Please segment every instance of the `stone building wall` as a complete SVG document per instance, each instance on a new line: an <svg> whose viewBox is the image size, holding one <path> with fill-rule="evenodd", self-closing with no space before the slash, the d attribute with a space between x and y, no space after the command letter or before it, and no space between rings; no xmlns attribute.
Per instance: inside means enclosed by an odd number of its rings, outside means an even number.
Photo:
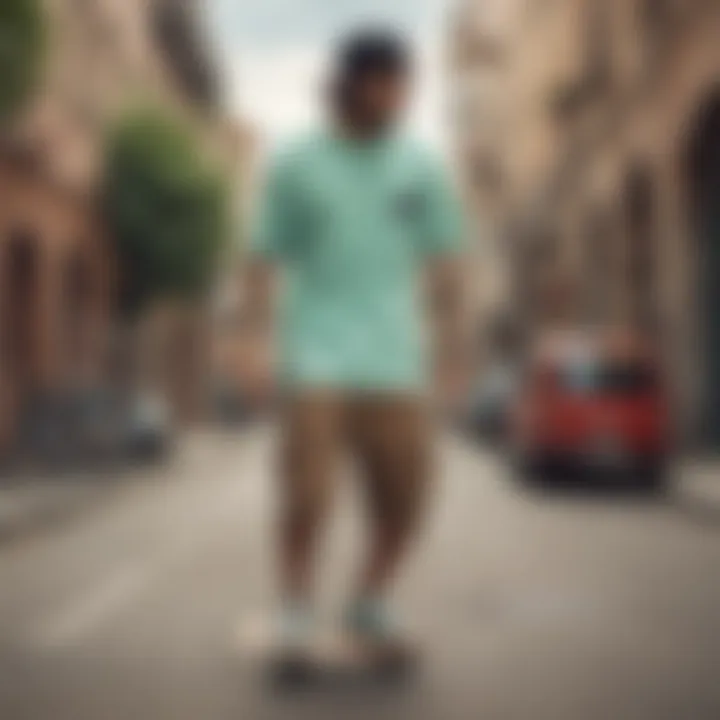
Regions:
<svg viewBox="0 0 720 720"><path fill-rule="evenodd" d="M27 404L41 395L49 395L64 389L91 387L102 377L107 338L107 324L114 283L114 270L106 238L88 201L50 183L33 168L17 163L13 158L0 158L0 376L0 448L10 444L20 416Z"/></svg>
<svg viewBox="0 0 720 720"><path fill-rule="evenodd" d="M526 4L516 16L503 70L510 116L506 128L511 140L502 146L503 188L498 240L512 255L507 304L531 334L557 321L586 325L629 324L654 339L670 374L682 430L688 438L697 434L709 405L720 404L720 349L708 317L720 319L712 278L701 289L703 268L720 239L701 248L698 237L697 188L690 166L690 156L716 157L720 122L720 6L712 0L557 0L549 3ZM701 124L710 128L701 139ZM720 159L706 161L715 168Z"/></svg>
<svg viewBox="0 0 720 720"><path fill-rule="evenodd" d="M158 106L196 129L208 153L232 178L242 163L242 135L221 110L215 65L206 50L197 15L200 4L188 0L44 0L48 21L48 46L44 80L33 99L12 126L0 130L0 271L3 277L0 322L0 452L9 446L24 410L36 396L98 382L103 370L103 347L107 346L116 275L107 235L98 218L96 197L107 128L121 115L137 106ZM202 379L198 376L188 381L199 387Z"/></svg>
<svg viewBox="0 0 720 720"><path fill-rule="evenodd" d="M717 99L720 82L720 49L716 40L720 31L720 5L697 2L679 4L666 20L661 38L646 37L639 28L627 33L635 42L636 62L615 63L616 80L601 97L580 108L569 129L580 137L570 149L576 153L563 180L551 175L553 201L545 213L557 243L555 261L560 264L575 289L576 323L626 323L653 337L670 372L684 431L691 436L702 422L704 394L720 380L707 376L720 370L704 367L704 329L699 319L706 310L698 290L699 252L693 220L693 190L688 158L702 113ZM610 45L610 60L621 54L622 46ZM626 5L617 4L614 10L627 20ZM720 307L713 309L720 321Z"/></svg>

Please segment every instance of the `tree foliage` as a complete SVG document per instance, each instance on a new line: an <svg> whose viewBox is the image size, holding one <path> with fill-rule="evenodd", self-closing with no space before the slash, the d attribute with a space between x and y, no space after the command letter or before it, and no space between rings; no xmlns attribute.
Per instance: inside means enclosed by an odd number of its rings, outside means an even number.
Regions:
<svg viewBox="0 0 720 720"><path fill-rule="evenodd" d="M0 121L5 121L18 109L33 91L39 79L44 57L45 26L41 0L0 0Z"/></svg>
<svg viewBox="0 0 720 720"><path fill-rule="evenodd" d="M145 111L123 120L110 135L106 165L105 206L111 232L116 246L121 275L121 310L134 315L159 296L193 300L201 298L211 285L227 230L226 188L222 176L204 163L196 139L183 126L160 114Z"/></svg>

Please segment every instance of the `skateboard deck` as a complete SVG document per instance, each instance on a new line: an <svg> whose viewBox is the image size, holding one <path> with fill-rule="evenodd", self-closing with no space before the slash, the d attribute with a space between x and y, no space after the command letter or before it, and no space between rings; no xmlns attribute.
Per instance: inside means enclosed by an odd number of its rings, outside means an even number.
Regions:
<svg viewBox="0 0 720 720"><path fill-rule="evenodd" d="M289 648L282 646L269 624L261 622L245 623L240 632L240 645L244 655L255 665L266 673L268 678L281 685L307 685L321 683L368 681L383 682L392 682L406 679L416 670L418 662L417 655L407 648L361 644L340 630L327 629L302 648Z"/></svg>

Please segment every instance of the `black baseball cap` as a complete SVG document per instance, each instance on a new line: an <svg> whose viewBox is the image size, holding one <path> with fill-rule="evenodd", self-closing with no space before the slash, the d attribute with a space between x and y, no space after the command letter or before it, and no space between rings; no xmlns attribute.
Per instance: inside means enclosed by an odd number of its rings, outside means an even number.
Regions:
<svg viewBox="0 0 720 720"><path fill-rule="evenodd" d="M409 43L397 32L390 29L376 28L365 28L351 33L342 39L336 51L336 72L338 77L347 80L353 80L363 76L376 74L403 75L410 72L412 64L412 53Z"/></svg>

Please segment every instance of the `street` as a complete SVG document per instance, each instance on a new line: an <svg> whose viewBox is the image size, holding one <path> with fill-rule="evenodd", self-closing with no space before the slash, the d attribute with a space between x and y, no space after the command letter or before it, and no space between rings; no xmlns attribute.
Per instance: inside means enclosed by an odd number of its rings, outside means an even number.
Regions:
<svg viewBox="0 0 720 720"><path fill-rule="evenodd" d="M0 717L4 720L214 720L274 717L321 717L466 718L556 720L711 720L720 716L720 525L701 521L672 502L645 499L532 494L515 487L497 458L454 437L444 439L436 502L418 553L397 590L396 601L418 633L427 656L423 671L413 684L387 693L334 692L284 696L266 686L242 644L242 625L269 608L273 597L271 529L272 491L268 466L273 433L259 426L241 433L195 435L174 462L150 482L134 484L69 523L0 548ZM320 594L323 617L339 611L361 548L352 484L341 491L325 554Z"/></svg>

